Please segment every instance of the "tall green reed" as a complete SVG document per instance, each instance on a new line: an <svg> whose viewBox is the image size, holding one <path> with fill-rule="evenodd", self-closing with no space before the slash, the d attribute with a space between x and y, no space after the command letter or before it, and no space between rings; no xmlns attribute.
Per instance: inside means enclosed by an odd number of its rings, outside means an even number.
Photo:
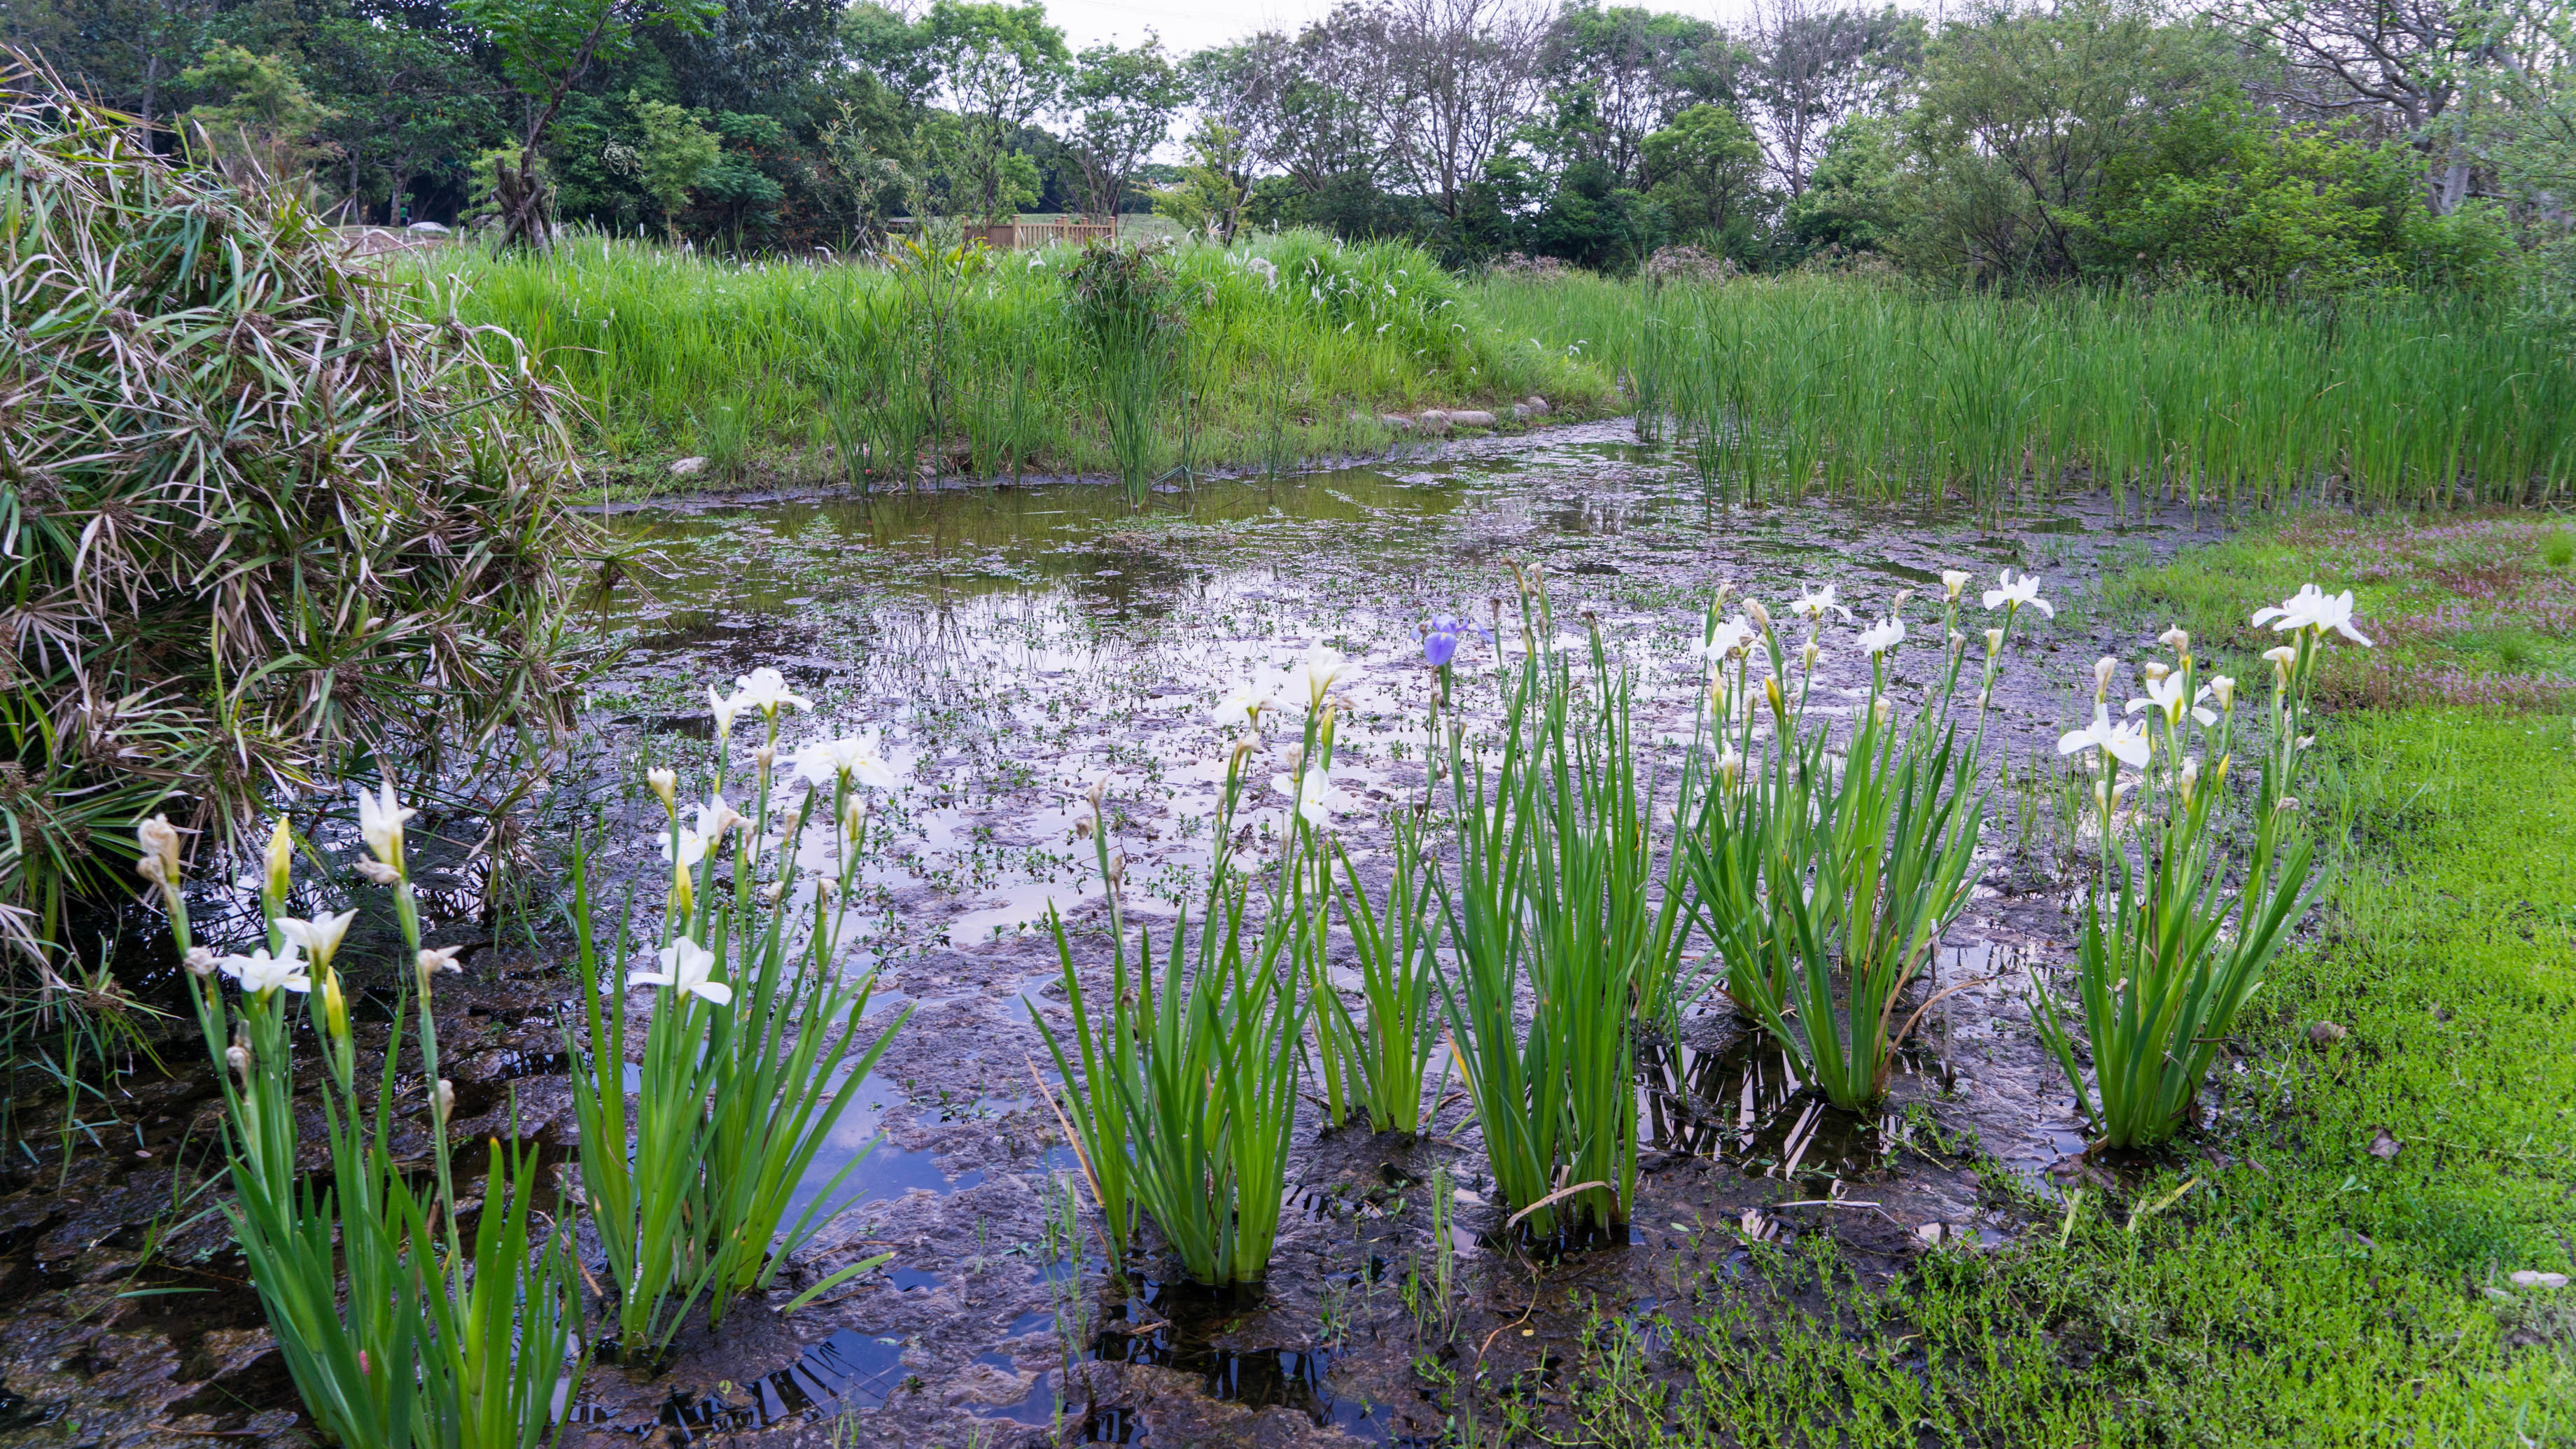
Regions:
<svg viewBox="0 0 2576 1449"><path fill-rule="evenodd" d="M1642 288L1595 279L1491 280L1470 290L1478 309L1526 346L1587 341L1602 364L1633 375L1641 439L1671 421L1715 491L1754 497L1795 495L1821 472L1835 493L1851 498L1958 497L1990 509L2083 485L2110 490L2126 509L2148 495L2245 508L2320 497L2377 506L2533 502L2565 497L2576 474L2576 361L2514 321L2508 304L2437 292L2386 295L2327 308L2252 302L2190 287L2122 293L2079 288L2014 298L1851 278L1798 275Z"/></svg>
<svg viewBox="0 0 2576 1449"><path fill-rule="evenodd" d="M1174 378L1184 371L1179 353L1186 327L1163 248L1103 241L1086 247L1063 275L1071 309L1091 342L1097 363L1108 443L1121 481L1138 499L1158 478L1163 412Z"/></svg>

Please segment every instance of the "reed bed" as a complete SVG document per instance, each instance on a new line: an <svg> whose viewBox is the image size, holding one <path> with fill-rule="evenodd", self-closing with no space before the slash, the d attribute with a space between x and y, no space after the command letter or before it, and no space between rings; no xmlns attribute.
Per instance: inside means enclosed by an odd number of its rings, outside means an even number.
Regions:
<svg viewBox="0 0 2576 1449"><path fill-rule="evenodd" d="M1580 405L1607 396L1604 377L1561 356L1502 345L1464 302L1459 283L1422 252L1400 243L1345 244L1297 231L1226 248L1187 243L1160 254L1178 333L1153 368L1154 457L1142 460L1132 410L1137 358L1103 356L1103 334L1074 302L1081 250L1060 244L1014 254L899 247L888 264L841 260L731 263L634 241L575 237L546 259L457 248L387 262L389 273L426 307L506 329L586 403L598 443L613 459L682 452L708 457L710 475L731 482L760 445L782 445L862 483L902 482L924 470L1007 477L1026 471L1170 471L1311 457L1388 440L1379 412L1539 395Z"/></svg>
<svg viewBox="0 0 2576 1449"><path fill-rule="evenodd" d="M1843 277L1794 277L1649 287L1594 278L1490 278L1468 293L1490 323L1521 336L1523 351L1575 352L1628 380L1643 438L1670 427L1712 489L1748 499L1821 493L1864 500L1961 498L1987 508L2086 487L2246 508L2301 499L2426 507L2563 500L2576 473L2576 363L2493 303L2445 293L2393 294L2330 306L2261 304L2199 289L2120 293L2080 288L2013 298Z"/></svg>

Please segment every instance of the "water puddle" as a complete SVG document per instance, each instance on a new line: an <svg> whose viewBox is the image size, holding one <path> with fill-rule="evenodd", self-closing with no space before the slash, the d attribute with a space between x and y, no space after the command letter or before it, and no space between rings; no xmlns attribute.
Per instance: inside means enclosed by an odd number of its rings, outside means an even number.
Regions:
<svg viewBox="0 0 2576 1449"><path fill-rule="evenodd" d="M1336 1351L1325 1346L1278 1349L1219 1347L1256 1303L1245 1293L1205 1289L1189 1284L1148 1282L1138 1294L1111 1307L1089 1354L1101 1362L1153 1366L1194 1376L1207 1398L1252 1409L1284 1408L1303 1415L1318 1428L1332 1428L1367 1442L1384 1442L1387 1436L1373 1405L1337 1394L1328 1381ZM1130 1438L1095 1435L1084 1442L1132 1442ZM1086 1422L1101 1423L1096 1413Z"/></svg>
<svg viewBox="0 0 2576 1449"><path fill-rule="evenodd" d="M1743 1031L1717 1052L1647 1043L1638 1051L1640 1152L1729 1160L1749 1175L1780 1178L1830 1196L1845 1184L1880 1174L1906 1142L1909 1128L1900 1110L1865 1114L1835 1109L1798 1078L1784 1050L1757 1029ZM1940 1067L1918 1048L1899 1055L1896 1071L1899 1076L1937 1074Z"/></svg>
<svg viewBox="0 0 2576 1449"><path fill-rule="evenodd" d="M861 1411L881 1406L907 1380L902 1340L843 1330L805 1349L794 1364L757 1380L703 1396L676 1392L658 1409L657 1424L694 1432L753 1430L786 1421Z"/></svg>
<svg viewBox="0 0 2576 1449"><path fill-rule="evenodd" d="M818 1340L740 1365L702 1363L627 1390L616 1431L727 1432L867 1410L873 1442L951 1443L1056 1421L1064 1378L1042 1375L1023 1397L1006 1341L1045 1330L1049 1285L990 1270L1038 1249L1057 1176L1076 1166L1023 1063L1051 1066L1033 1023L1064 1021L1048 908L1060 911L1087 985L1108 959L1086 791L1105 781L1107 844L1124 861L1126 918L1163 944L1181 903L1199 900L1224 762L1238 732L1212 718L1212 706L1257 670L1283 671L1319 645L1348 655L1332 776L1350 806L1333 822L1363 874L1384 869L1385 817L1426 789L1421 738L1435 680L1421 658L1421 622L1442 612L1504 627L1460 652L1462 682L1518 652L1508 561L1543 565L1567 637L1588 610L1617 656L1637 662L1638 733L1678 746L1691 738L1704 679L1688 654L1708 592L1723 580L1770 600L1831 580L1864 618L1948 568L2041 567L2052 594L2139 535L2080 500L1998 529L1914 511L1807 504L1731 509L1701 489L1687 459L1606 423L1292 478L1221 480L1131 506L1122 490L1072 483L875 496L721 499L611 509L605 526L634 552L617 581L583 589L581 626L601 657L575 738L529 828L541 840L605 817L593 891L659 899L661 809L640 783L646 768L673 767L700 789L716 753L704 691L766 664L813 702L787 718L782 753L827 736L870 734L901 785L877 797L853 890L832 908L840 971L880 973L869 1021L915 1012L797 1187L790 1223L846 1168L836 1195L858 1209L818 1241L825 1271L900 1242L897 1261L799 1317ZM1375 1175L1382 1149L1300 1127L1291 1181L1320 1191L1291 1215L1266 1317L1160 1285L1117 1306L1076 1359L1183 1378L1207 1396L1381 1441L1441 1431L1369 1402L1402 1396L1411 1370L1393 1340L1308 1341L1327 1292L1367 1299L1373 1273L1406 1274L1413 1220L1329 1202L1331 1184ZM1653 1187L1673 1202L1891 1197L1914 1168L1904 1113L1862 1117L1823 1108L1774 1051L1738 1031L1735 1046L1642 1054L1638 1106ZM488 992L495 1012L457 1040L459 1087L563 1117L561 1031L541 1014L565 993L552 946L489 948L488 902L466 847L483 828L451 810L413 823L434 944L475 944L453 1001ZM2002 984L1933 1009L1899 1097L1971 1119L1985 1149L2033 1175L2080 1144ZM1257 869L1280 840L1302 697L1271 715L1236 823L1238 861ZM1601 1286L1603 1304L1633 1304L1668 1245L1657 1218L1601 1252L1528 1263L1550 1288ZM2051 640L2009 676L1996 704L2014 756L2053 745L2067 696ZM97 1167L83 1192L151 1216L170 1200L162 1168L201 1084L176 1092L144 1156ZM139 916L105 924L100 950L145 999L179 998L168 936ZM1121 1399L1062 1405L1067 1438L1135 1443L1155 1409ZM297 901L305 912L360 907L347 959L389 961L390 922L359 895ZM1827 629L1819 701L1866 682L1868 667L1839 619ZM256 930L244 892L213 886L196 919L220 948ZM50 1264L64 1284L104 1282L115 1242L88 1228ZM1474 1173L1470 1141L1415 1144L1408 1180ZM838 874L841 846L821 819L783 849L807 872ZM342 867L357 847L344 795L306 832ZM73 1402L77 1387L59 1375L9 1382L30 1406ZM26 1317L61 1324L77 1307L45 1277ZM1522 1311L1525 1257L1487 1251L1460 1261L1510 1267L1509 1308ZM1451 1246L1473 1250L1485 1216L1463 1208ZM2178 525L2145 540L2152 551L2195 535ZM751 748L739 728L731 749L738 782ZM167 1406L136 1400L139 1426Z"/></svg>

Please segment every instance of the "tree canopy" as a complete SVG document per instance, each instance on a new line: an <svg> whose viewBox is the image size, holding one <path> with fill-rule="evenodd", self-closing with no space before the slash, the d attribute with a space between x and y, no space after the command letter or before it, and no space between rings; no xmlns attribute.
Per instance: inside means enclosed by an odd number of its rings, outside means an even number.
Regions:
<svg viewBox="0 0 2576 1449"><path fill-rule="evenodd" d="M2188 274L2231 289L2281 292L2443 281L2492 286L2509 257L2563 254L2576 161L2567 0L2211 0L2199 11L2143 0L1978 1L1940 16L1847 0L1761 0L1741 24L1590 0L1351 0L1311 23L1177 56L1155 40L1071 49L1038 0L24 0L6 12L4 36L147 125L167 152L200 135L219 161L300 174L340 220L498 225L529 246L571 221L743 252L866 248L892 228L950 229L1035 211L1100 215L1156 208L1204 227L1309 225L1350 237L1407 236L1461 266L1520 251L1618 270L1686 242L1754 271L1876 256L1909 272L1988 285Z"/></svg>

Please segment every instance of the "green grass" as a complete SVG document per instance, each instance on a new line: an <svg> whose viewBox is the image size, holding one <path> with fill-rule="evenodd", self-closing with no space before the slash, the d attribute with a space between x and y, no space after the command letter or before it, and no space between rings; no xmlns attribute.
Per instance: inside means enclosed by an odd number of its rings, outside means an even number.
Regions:
<svg viewBox="0 0 2576 1449"><path fill-rule="evenodd" d="M2576 1055L2567 1044L2576 998L2576 735L2561 714L2421 705L2341 713L2324 729L2321 797L2338 821L2339 872L2306 939L2285 952L2234 1036L2245 1070L2222 1075L2220 1124L2118 1192L2090 1189L2075 1208L2031 1199L1991 1163L1988 1192L2023 1203L2029 1224L2015 1243L1992 1252L1933 1251L1885 1285L1863 1280L1822 1233L1789 1249L1753 1244L1758 1274L1715 1273L1667 1298L1665 1349L1650 1353L1634 1331L1604 1319L1563 1374L1576 1442L1613 1444L2563 1444L2576 1440L2576 1290L2513 1286L2514 1271L2576 1272ZM2326 525L2295 524L2120 581L2121 598L2217 598L2234 561L2336 579ZM2421 569L2368 586L2430 608L2444 587ZM2308 1035L2323 1020L2349 1033L2320 1047ZM2233 587L2268 598L2270 581L2241 579ZM2494 540L2450 540L2478 559Z"/></svg>
<svg viewBox="0 0 2576 1449"><path fill-rule="evenodd" d="M615 469L640 470L678 453L708 456L706 479L848 476L852 449L868 450L863 476L881 486L906 480L920 467L990 476L1116 468L1097 343L1072 312L1064 276L1080 253L1066 246L901 267L793 262L733 264L637 242L582 237L543 259L458 248L388 260L388 274L429 308L505 329L527 343L587 406L593 443ZM1580 409L1602 406L1610 390L1595 368L1497 339L1451 277L1422 252L1399 243L1337 244L1311 233L1285 233L1229 249L1185 244L1169 252L1182 319L1160 419L1164 469L1290 461L1389 441L1375 413L1478 404L1500 408L1531 393ZM1275 266L1275 286L1251 262Z"/></svg>
<svg viewBox="0 0 2576 1449"><path fill-rule="evenodd" d="M1469 290L1481 314L1527 350L1572 350L1631 381L1640 420L1651 431L1668 415L1714 488L1751 497L1818 490L1853 496L1961 495L1989 505L2014 494L2047 495L2070 483L2239 504L2328 497L2443 507L2464 499L2513 503L2565 496L2576 469L2576 364L2497 308L2438 294L2399 295L2328 309L2277 307L2199 293L2128 294L2068 289L2018 299L1842 278L1799 275L1655 289L1592 278L1491 278Z"/></svg>
<svg viewBox="0 0 2576 1449"><path fill-rule="evenodd" d="M2281 599L2312 577L2354 590L2359 624L2377 648L2330 651L2316 685L2322 703L2386 707L2430 703L2556 707L2576 689L2576 576L2548 560L2565 527L2546 515L2494 510L2430 524L2408 514L2364 519L2323 511L2267 518L2217 545L2191 550L2168 566L2112 576L2085 607L2144 625L2141 637L2174 622L2220 654L2216 668L2252 682L2265 677L2253 655L2280 640L2248 623L2252 610Z"/></svg>

